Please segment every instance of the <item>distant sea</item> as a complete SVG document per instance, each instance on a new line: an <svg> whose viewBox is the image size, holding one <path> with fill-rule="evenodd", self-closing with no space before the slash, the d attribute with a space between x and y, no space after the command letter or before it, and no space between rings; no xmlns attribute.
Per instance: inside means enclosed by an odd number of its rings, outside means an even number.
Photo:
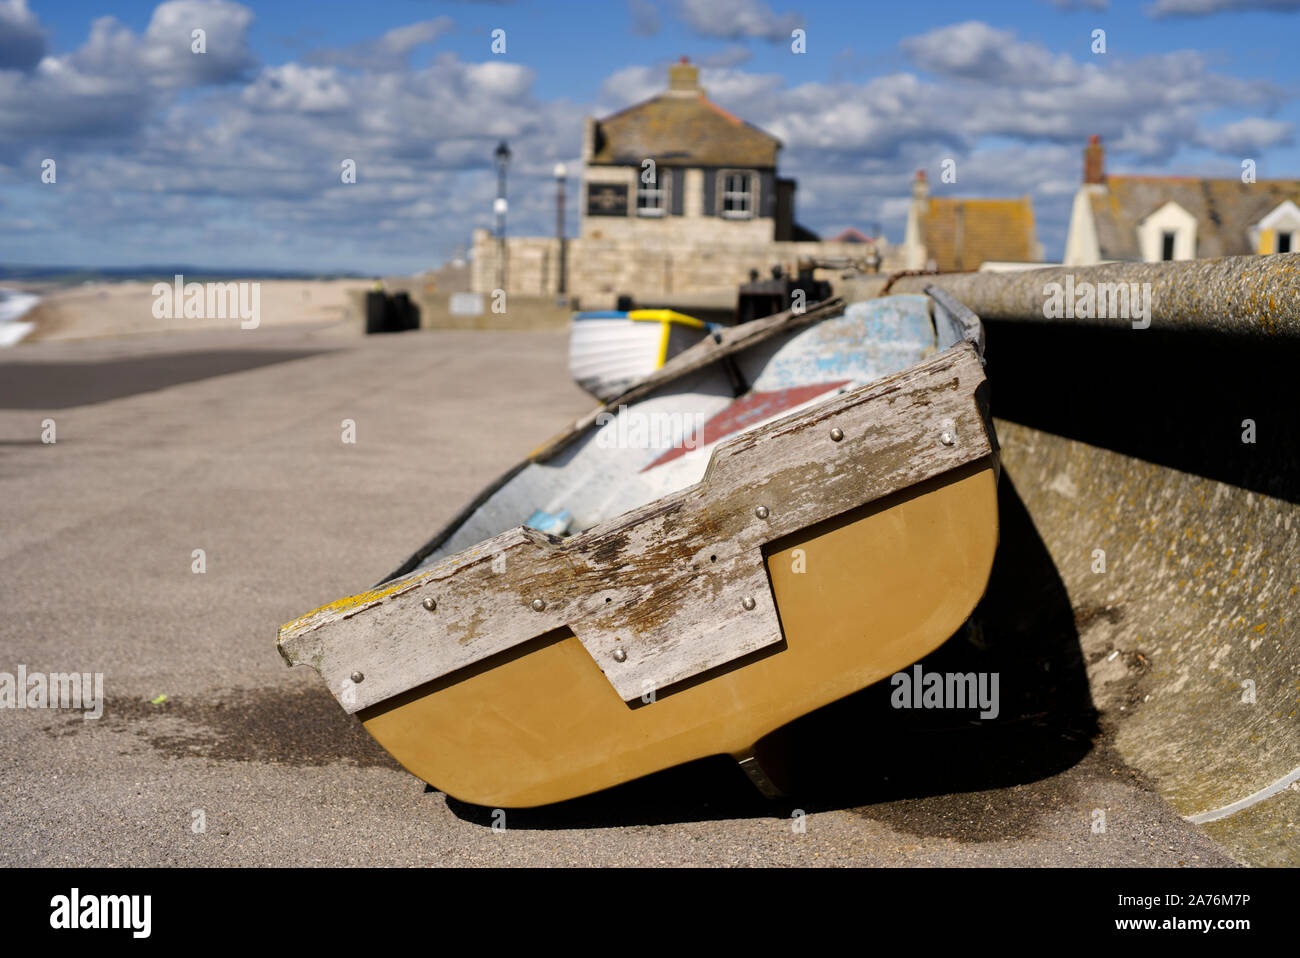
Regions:
<svg viewBox="0 0 1300 958"><path fill-rule="evenodd" d="M101 282L160 281L171 282L176 273L194 281L224 281L240 279L298 279L313 280L373 278L372 274L343 271L278 270L263 268L238 269L201 267L187 264L144 265L125 267L77 267L0 264L0 282L22 280L36 282L49 286L67 287Z"/></svg>
<svg viewBox="0 0 1300 958"><path fill-rule="evenodd" d="M11 346L20 341L34 328L34 323L21 321L23 317L40 301L40 296L8 288L0 287L0 347Z"/></svg>

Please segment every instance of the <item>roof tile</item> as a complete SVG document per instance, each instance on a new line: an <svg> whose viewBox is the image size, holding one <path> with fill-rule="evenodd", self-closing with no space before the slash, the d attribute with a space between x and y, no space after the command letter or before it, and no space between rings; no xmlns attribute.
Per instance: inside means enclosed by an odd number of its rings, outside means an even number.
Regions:
<svg viewBox="0 0 1300 958"><path fill-rule="evenodd" d="M775 169L780 140L741 120L710 101L700 92L696 96L667 93L623 110L597 122L594 152L589 163L610 165L640 165L645 158L653 158L658 164L668 166L730 166L761 169Z"/></svg>
<svg viewBox="0 0 1300 958"><path fill-rule="evenodd" d="M1105 187L1094 191L1091 198L1101 258L1105 260L1140 260L1136 227L1140 222L1170 201L1177 203L1197 220L1196 257L1201 258L1253 254L1249 229L1283 201L1290 200L1300 205L1300 180L1263 180L1248 184L1234 178L1212 178L1119 175L1107 177Z"/></svg>
<svg viewBox="0 0 1300 958"><path fill-rule="evenodd" d="M928 255L941 271L975 270L986 261L1032 262L1039 258L1032 203L1029 197L1014 199L970 199L930 196L927 209L921 218L922 239Z"/></svg>

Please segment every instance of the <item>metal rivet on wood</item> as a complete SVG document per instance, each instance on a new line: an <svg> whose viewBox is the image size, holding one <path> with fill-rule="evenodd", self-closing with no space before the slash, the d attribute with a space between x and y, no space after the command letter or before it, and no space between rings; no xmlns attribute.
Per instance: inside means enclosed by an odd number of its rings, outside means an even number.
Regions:
<svg viewBox="0 0 1300 958"><path fill-rule="evenodd" d="M756 606L756 602L754 598L746 596L742 601L742 607L747 611L753 610Z"/></svg>
<svg viewBox="0 0 1300 958"><path fill-rule="evenodd" d="M437 604L435 599L431 597L426 597L422 603L423 607L428 611L432 611L436 610Z"/></svg>
<svg viewBox="0 0 1300 958"><path fill-rule="evenodd" d="M621 648L617 648L613 650L613 658L619 663L626 661L627 655L625 650Z"/></svg>
<svg viewBox="0 0 1300 958"><path fill-rule="evenodd" d="M830 432L830 438L835 442L843 441L844 435L843 430L838 427L833 427Z"/></svg>
<svg viewBox="0 0 1300 958"><path fill-rule="evenodd" d="M546 601L540 598L532 600L531 606L534 611L543 611L546 607Z"/></svg>
<svg viewBox="0 0 1300 958"><path fill-rule="evenodd" d="M354 671L350 676L352 683L358 684L364 681L364 674L359 671Z"/></svg>
<svg viewBox="0 0 1300 958"><path fill-rule="evenodd" d="M769 509L765 506L758 506L755 510L755 515L760 519L766 519L769 515Z"/></svg>
<svg viewBox="0 0 1300 958"><path fill-rule="evenodd" d="M952 446L955 442L955 436L950 431L945 431L941 433L940 440L943 445L948 446Z"/></svg>

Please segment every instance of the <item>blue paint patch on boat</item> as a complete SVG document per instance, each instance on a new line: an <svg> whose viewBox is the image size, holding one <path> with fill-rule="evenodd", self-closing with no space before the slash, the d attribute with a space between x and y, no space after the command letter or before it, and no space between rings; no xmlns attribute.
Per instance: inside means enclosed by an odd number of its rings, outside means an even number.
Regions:
<svg viewBox="0 0 1300 958"><path fill-rule="evenodd" d="M909 295L886 297L849 304L842 316L825 320L796 334L776 353L753 385L757 390L777 390L816 381L845 380L861 384L896 373L920 361L938 349L927 295Z"/></svg>
<svg viewBox="0 0 1300 958"><path fill-rule="evenodd" d="M548 534L559 536L567 534L572 521L572 516L568 511L563 509L554 514L543 510L535 510L523 525Z"/></svg>
<svg viewBox="0 0 1300 958"><path fill-rule="evenodd" d="M572 315L572 320L579 321L589 319L628 319L628 313L624 311L588 311L586 312L577 312Z"/></svg>

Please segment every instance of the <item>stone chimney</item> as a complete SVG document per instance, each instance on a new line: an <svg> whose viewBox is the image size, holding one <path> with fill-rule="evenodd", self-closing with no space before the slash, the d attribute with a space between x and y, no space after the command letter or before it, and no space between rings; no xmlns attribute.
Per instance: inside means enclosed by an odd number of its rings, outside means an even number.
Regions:
<svg viewBox="0 0 1300 958"><path fill-rule="evenodd" d="M921 224L928 211L929 190L925 170L917 170L912 189L912 200L909 205L902 248L902 253L905 269L921 269L927 261L927 250Z"/></svg>
<svg viewBox="0 0 1300 958"><path fill-rule="evenodd" d="M686 56L682 56L680 62L669 66L669 92L678 95L695 95L701 93L698 80L698 67L690 62Z"/></svg>
<svg viewBox="0 0 1300 958"><path fill-rule="evenodd" d="M1089 137L1089 142L1084 151L1084 165L1083 180L1084 184L1104 184L1106 180L1104 169L1104 149L1101 144L1099 135L1094 134Z"/></svg>

